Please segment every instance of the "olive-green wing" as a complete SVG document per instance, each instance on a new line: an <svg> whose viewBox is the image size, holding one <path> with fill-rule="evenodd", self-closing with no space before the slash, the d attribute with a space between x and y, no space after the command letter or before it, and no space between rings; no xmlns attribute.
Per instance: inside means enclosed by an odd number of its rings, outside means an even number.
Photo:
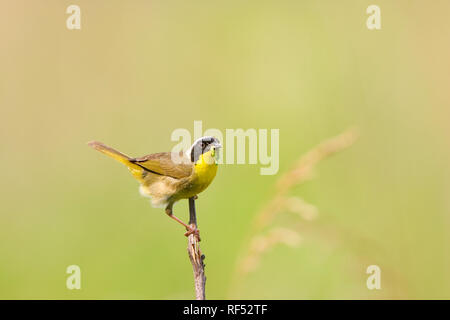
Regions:
<svg viewBox="0 0 450 320"><path fill-rule="evenodd" d="M183 152L177 153L165 152L163 153L157 153L148 155L143 157L130 159L129 161L138 165L149 172L159 175L168 176L178 179L184 178L190 176L192 172L193 168L192 163L186 157Z"/></svg>

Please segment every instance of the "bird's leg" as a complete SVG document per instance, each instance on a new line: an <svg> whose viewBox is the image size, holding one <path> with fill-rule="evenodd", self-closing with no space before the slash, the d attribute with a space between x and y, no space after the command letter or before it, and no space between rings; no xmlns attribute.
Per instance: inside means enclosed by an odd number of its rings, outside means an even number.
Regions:
<svg viewBox="0 0 450 320"><path fill-rule="evenodd" d="M189 225L185 223L180 219L174 215L173 214L172 209L172 205L168 205L165 210L165 211L168 216L176 221L185 227L187 231L184 235L187 237L188 236L192 234L195 234L200 241L199 234L199 230L196 228Z"/></svg>

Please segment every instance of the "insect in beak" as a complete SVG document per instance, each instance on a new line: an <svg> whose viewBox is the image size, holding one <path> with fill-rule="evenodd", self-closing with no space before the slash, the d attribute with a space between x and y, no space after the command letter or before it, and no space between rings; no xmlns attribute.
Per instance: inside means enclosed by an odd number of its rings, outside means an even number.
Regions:
<svg viewBox="0 0 450 320"><path fill-rule="evenodd" d="M217 157L218 159L219 155L218 149L219 149L223 146L219 143L214 143L214 144L211 148L211 153L212 157Z"/></svg>

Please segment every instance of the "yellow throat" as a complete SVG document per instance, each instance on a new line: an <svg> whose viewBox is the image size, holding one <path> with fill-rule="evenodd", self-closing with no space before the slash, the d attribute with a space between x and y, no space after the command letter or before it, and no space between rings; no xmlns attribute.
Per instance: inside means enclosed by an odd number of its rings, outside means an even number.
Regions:
<svg viewBox="0 0 450 320"><path fill-rule="evenodd" d="M217 164L216 155L216 151L214 148L201 155L197 161L194 166L195 178L195 183L200 190L202 191L208 187L213 180L216 175L218 165Z"/></svg>

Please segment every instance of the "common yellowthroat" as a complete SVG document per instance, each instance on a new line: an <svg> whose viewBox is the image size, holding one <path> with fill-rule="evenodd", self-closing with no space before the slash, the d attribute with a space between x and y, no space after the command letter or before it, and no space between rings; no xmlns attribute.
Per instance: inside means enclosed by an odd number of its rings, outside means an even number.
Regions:
<svg viewBox="0 0 450 320"><path fill-rule="evenodd" d="M140 193L144 196L150 197L153 207L165 207L165 211L167 215L181 224L188 230L184 235L196 234L198 237L198 230L185 223L173 215L172 209L175 202L184 199L195 197L207 188L216 176L217 166L218 149L222 147L218 139L210 136L206 136L196 140L190 148L185 152L176 153L170 152L157 153L137 158L132 158L114 149L96 141L89 142L88 145L101 152L126 165L136 180L140 181Z"/></svg>

